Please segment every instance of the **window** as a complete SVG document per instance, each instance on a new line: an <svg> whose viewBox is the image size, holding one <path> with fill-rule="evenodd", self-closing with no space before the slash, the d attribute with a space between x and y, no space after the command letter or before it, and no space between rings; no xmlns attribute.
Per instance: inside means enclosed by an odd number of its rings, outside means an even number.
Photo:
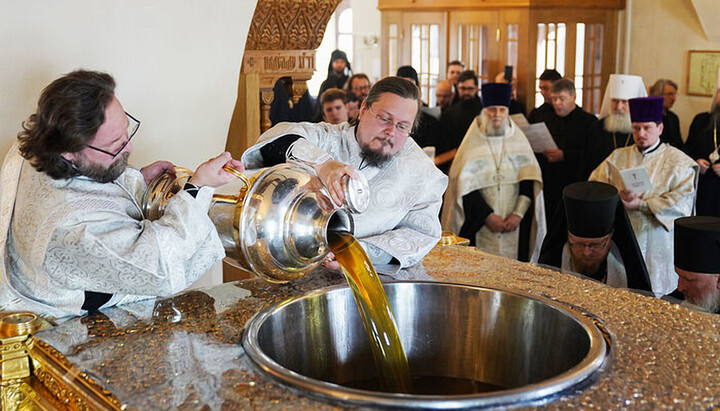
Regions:
<svg viewBox="0 0 720 411"><path fill-rule="evenodd" d="M539 91L539 76L547 69L554 69L564 76L565 72L566 23L539 23L537 29L538 30L537 51L535 93L535 102L537 107L545 101Z"/></svg>
<svg viewBox="0 0 720 411"><path fill-rule="evenodd" d="M514 76L517 77L518 52L519 42L519 24L507 24L507 65L513 66L514 70Z"/></svg>
<svg viewBox="0 0 720 411"><path fill-rule="evenodd" d="M462 24L458 26L458 60L467 63L466 69L475 71L479 78L481 83L490 80L488 76L488 58L487 54L488 30L488 26L484 25L472 25Z"/></svg>
<svg viewBox="0 0 720 411"><path fill-rule="evenodd" d="M388 73L396 73L398 66L397 58L399 37L399 29L397 24L391 23L388 28Z"/></svg>
<svg viewBox="0 0 720 411"><path fill-rule="evenodd" d="M435 91L439 74L440 62L439 54L440 46L439 25L435 24L411 24L411 31L412 35L411 42L411 65L418 73L423 100L427 102L429 106L434 107L436 102Z"/></svg>
<svg viewBox="0 0 720 411"><path fill-rule="evenodd" d="M584 109L589 112L598 114L600 111L602 89L601 91L603 48L603 43L604 25L599 23L593 24L588 24L578 23L577 32L577 43L576 50L582 51L576 60L576 88L580 90L578 97ZM577 83L578 77L581 83ZM580 66L578 71L578 61ZM585 56L581 59L579 56Z"/></svg>

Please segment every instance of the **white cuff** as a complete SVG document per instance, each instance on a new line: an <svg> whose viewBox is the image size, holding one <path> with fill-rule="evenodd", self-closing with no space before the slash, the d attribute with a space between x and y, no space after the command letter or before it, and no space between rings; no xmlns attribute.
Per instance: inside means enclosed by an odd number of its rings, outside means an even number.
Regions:
<svg viewBox="0 0 720 411"><path fill-rule="evenodd" d="M313 165L321 164L330 159L332 159L332 157L329 153L313 144L304 138L300 138L290 145L286 153L286 159L289 161L294 161L307 164L312 166Z"/></svg>
<svg viewBox="0 0 720 411"><path fill-rule="evenodd" d="M532 202L530 198L524 195L520 195L517 200L515 208L512 213L518 215L522 219L529 208Z"/></svg>

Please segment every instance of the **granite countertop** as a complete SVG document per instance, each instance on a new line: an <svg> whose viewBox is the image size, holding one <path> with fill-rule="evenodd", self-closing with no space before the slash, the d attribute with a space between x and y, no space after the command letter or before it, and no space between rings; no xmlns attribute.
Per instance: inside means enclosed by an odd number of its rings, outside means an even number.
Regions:
<svg viewBox="0 0 720 411"><path fill-rule="evenodd" d="M344 283L342 275L319 269L303 278L285 285L276 285L254 279L225 284L208 290L190 291L171 298L140 302L65 321L55 328L36 334L36 338L54 347L77 368L85 372L110 392L129 409L199 409L210 410L233 409L347 409L351 407L323 402L271 381L256 369L241 347L243 326L255 313L273 303L317 289ZM667 302L620 289L609 288L600 283L528 264L489 255L466 246L436 247L419 265L400 273L404 279L431 279L533 293L574 305L598 317L612 337L611 359L601 371L596 382L582 391L532 409L709 409L720 405L720 316L697 313Z"/></svg>

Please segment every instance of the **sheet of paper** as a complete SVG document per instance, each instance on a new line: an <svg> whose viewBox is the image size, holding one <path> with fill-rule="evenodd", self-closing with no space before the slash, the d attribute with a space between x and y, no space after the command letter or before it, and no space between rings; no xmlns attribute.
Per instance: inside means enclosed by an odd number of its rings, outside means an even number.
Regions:
<svg viewBox="0 0 720 411"><path fill-rule="evenodd" d="M637 167L635 168L625 169L619 171L626 189L631 190L639 194L643 193L652 189L652 184L645 168L643 167Z"/></svg>
<svg viewBox="0 0 720 411"><path fill-rule="evenodd" d="M525 126L530 125L530 124L527 119L523 113L517 113L509 116L518 126Z"/></svg>
<svg viewBox="0 0 720 411"><path fill-rule="evenodd" d="M520 128L526 136L534 152L538 153L548 149L558 149L545 123L541 122L524 126L519 126Z"/></svg>
<svg viewBox="0 0 720 411"><path fill-rule="evenodd" d="M625 184L619 169L613 163L608 161L609 179L609 184L616 186L619 190L625 188ZM618 187L619 184L622 187Z"/></svg>

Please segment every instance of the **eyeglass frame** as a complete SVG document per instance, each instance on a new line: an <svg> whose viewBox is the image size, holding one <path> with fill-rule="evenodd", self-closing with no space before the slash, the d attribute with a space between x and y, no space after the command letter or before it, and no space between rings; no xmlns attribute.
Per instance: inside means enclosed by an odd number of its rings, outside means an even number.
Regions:
<svg viewBox="0 0 720 411"><path fill-rule="evenodd" d="M374 112L370 105L367 109L371 112L377 123L385 128L392 127L393 133L397 133L404 137L408 137L412 133L413 125L411 124L406 132L402 131L398 126L401 126L400 122L394 122L390 119L382 116ZM405 128L404 124L402 128Z"/></svg>
<svg viewBox="0 0 720 411"><path fill-rule="evenodd" d="M568 238L567 242L569 248L575 248L576 250L583 251L588 247L593 252L597 252L601 251L608 246L608 242L611 241L614 231L604 236L607 238L600 243L596 244L592 244L585 242L573 242Z"/></svg>
<svg viewBox="0 0 720 411"><path fill-rule="evenodd" d="M133 120L137 124L135 128L132 132L128 134L128 138L125 142L116 153L112 153L102 149L93 146L88 144L86 147L99 152L109 155L113 159L120 155L125 148L133 137L136 134L140 127L141 122L137 119L125 111L126 116Z"/></svg>

